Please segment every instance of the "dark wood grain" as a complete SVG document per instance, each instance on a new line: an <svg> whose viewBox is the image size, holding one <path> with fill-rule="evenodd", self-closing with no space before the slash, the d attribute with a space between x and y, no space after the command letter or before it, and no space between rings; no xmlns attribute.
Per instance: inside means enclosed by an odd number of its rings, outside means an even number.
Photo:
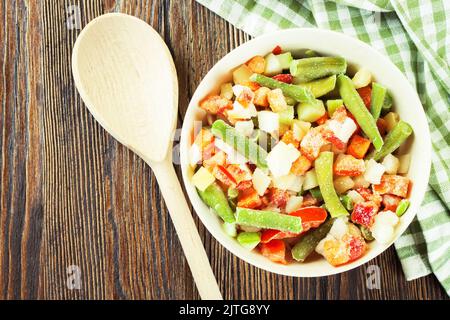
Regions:
<svg viewBox="0 0 450 320"><path fill-rule="evenodd" d="M72 5L80 6L82 26L103 13L119 11L134 15L146 21L159 31L171 49L179 73L180 89L179 126L195 88L206 73L222 56L250 38L193 1L100 0L60 1L13 1L1 0L0 7L2 25L0 29L0 73L1 129L0 150L0 299L199 299L175 232L172 226L152 172L140 159L115 141L95 122L78 96L72 80L70 65L71 51L80 30L67 28L67 8ZM446 295L433 275L406 283L393 247L367 265L341 275L316 279L292 278L274 275L251 266L233 256L211 237L193 214L224 296L228 299L447 299ZM378 265L381 269L381 289L369 290L366 285L368 265ZM67 268L73 265L78 266L81 273L81 289L69 290Z"/></svg>

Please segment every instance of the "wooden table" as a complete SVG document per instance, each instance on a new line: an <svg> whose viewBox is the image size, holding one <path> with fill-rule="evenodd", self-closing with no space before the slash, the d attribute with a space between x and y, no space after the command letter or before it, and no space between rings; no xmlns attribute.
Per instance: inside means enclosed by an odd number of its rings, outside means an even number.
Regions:
<svg viewBox="0 0 450 320"><path fill-rule="evenodd" d="M225 54L249 38L222 19L193 1L100 0L18 1L0 1L0 15L3 24L0 29L0 75L1 127L0 190L0 299L197 299L198 295L180 246L151 171L140 159L115 141L97 124L82 103L73 84L70 65L72 48L78 34L76 12L80 13L81 27L100 14L117 11L134 15L148 22L161 33L173 53L180 79L180 126L190 97L206 72ZM406 283L393 247L373 261L355 270L336 276L314 279L301 279L279 276L255 268L237 259L212 238L194 214L199 230L225 299L446 299L446 295L433 275ZM381 289L371 289L366 286L368 265L379 265L381 272Z"/></svg>

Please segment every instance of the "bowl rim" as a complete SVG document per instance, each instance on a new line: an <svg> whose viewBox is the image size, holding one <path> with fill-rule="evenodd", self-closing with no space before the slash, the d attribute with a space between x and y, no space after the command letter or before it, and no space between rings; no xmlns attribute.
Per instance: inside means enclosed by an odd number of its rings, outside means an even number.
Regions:
<svg viewBox="0 0 450 320"><path fill-rule="evenodd" d="M428 124L424 110L417 93L403 73L393 63L390 59L366 43L356 38L336 31L314 28L292 28L269 33L259 36L244 43L229 52L214 65L202 79L195 91L191 99L183 120L180 145L180 160L184 185L190 201L194 209L205 227L220 244L237 257L250 264L266 271L282 275L297 277L319 277L337 274L354 269L370 261L384 252L401 236L413 220L424 198L429 179L431 164L431 139ZM213 233L214 228L206 216L210 211L200 199L188 176L189 164L188 147L192 128L188 124L193 118L197 106L196 101L201 100L199 89L209 84L209 79L216 75L221 66L227 63L241 52L249 49L261 42L270 42L274 47L278 44L271 39L300 35L303 33L311 33L319 37L336 37L341 41L345 41L356 47L369 52L373 55L388 69L401 79L402 83L411 94L409 98L417 108L417 121L425 132L421 133L426 135L420 139L424 146L430 152L422 152L425 156L425 163L421 163L421 167L424 171L422 181L427 181L420 185L413 184L414 190L418 190L418 197L414 204L402 218L402 224L396 227L395 239L386 245L377 244L377 250L371 248L364 256L357 260L339 267L330 266L325 272L311 272L307 274L299 273L290 265L299 265L295 263L283 265L272 262L263 257L266 261L256 258L255 254L262 257L259 253L248 252L244 254L244 250L238 250L229 242L237 240L228 237L222 229L219 234ZM241 58L242 64L253 56ZM299 45L299 50L307 48ZM234 67L240 66L238 62ZM309 49L314 49L309 45Z"/></svg>

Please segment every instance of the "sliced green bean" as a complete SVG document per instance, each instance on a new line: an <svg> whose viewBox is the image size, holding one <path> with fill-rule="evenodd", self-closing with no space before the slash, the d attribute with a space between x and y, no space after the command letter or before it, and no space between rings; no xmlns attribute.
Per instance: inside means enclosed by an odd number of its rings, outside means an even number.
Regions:
<svg viewBox="0 0 450 320"><path fill-rule="evenodd" d="M385 98L383 103L382 110L381 114L383 115L388 113L391 109L393 104L393 101L392 96L388 93L390 92L386 92Z"/></svg>
<svg viewBox="0 0 450 320"><path fill-rule="evenodd" d="M373 117L367 109L362 99L356 90L351 79L345 75L342 74L338 76L338 85L340 94L343 100L346 107L353 115L361 128L364 132L369 138L377 151L381 149L383 145L383 140L377 127L375 119Z"/></svg>
<svg viewBox="0 0 450 320"><path fill-rule="evenodd" d="M240 244L240 245L249 250L252 250L260 243L261 239L261 234L258 232L242 232L238 234L237 239L237 240Z"/></svg>
<svg viewBox="0 0 450 320"><path fill-rule="evenodd" d="M236 217L237 223L241 225L254 227L268 229L273 229L283 231L287 231L296 233L300 233L303 229L300 217L291 216L272 211L255 210L251 209L237 207L236 212Z"/></svg>
<svg viewBox="0 0 450 320"><path fill-rule="evenodd" d="M227 124L222 120L216 120L212 126L211 131L215 136L220 138L226 143L231 146L239 153L248 159L257 166L262 169L267 169L267 164L266 160L267 156L267 152L261 147L256 143L252 141L246 137L237 132L233 127Z"/></svg>
<svg viewBox="0 0 450 320"><path fill-rule="evenodd" d="M295 260L300 262L304 262L308 256L312 253L322 239L326 237L332 226L335 219L329 219L321 225L316 229L310 231L301 238L300 241L291 249L292 256Z"/></svg>
<svg viewBox="0 0 450 320"><path fill-rule="evenodd" d="M234 223L236 220L233 212L228 202L227 197L221 187L217 183L213 183L207 188L203 191L197 190L200 196L204 203L213 209L222 219L224 221L228 223Z"/></svg>
<svg viewBox="0 0 450 320"><path fill-rule="evenodd" d="M368 228L364 226L360 226L360 230L362 235L363 235L364 239L368 241L373 241L374 239L374 238L371 232Z"/></svg>
<svg viewBox="0 0 450 320"><path fill-rule="evenodd" d="M345 208L350 211L353 210L353 202L352 198L347 195L342 195L340 199Z"/></svg>
<svg viewBox="0 0 450 320"><path fill-rule="evenodd" d="M313 197L319 201L323 201L323 197L319 187L318 187L311 189L310 192Z"/></svg>
<svg viewBox="0 0 450 320"><path fill-rule="evenodd" d="M376 122L380 116L381 112L386 95L387 91L385 87L375 82L372 83L371 104L371 113Z"/></svg>
<svg viewBox="0 0 450 320"><path fill-rule="evenodd" d="M305 58L292 61L290 68L291 75L295 77L298 81L303 82L309 82L309 81L333 75L341 74L346 72L347 68L347 64L345 59L340 57L313 57L311 58Z"/></svg>
<svg viewBox="0 0 450 320"><path fill-rule="evenodd" d="M412 133L413 131L412 127L407 123L401 120L397 124L388 134L385 139L383 147L373 155L373 160L378 161L383 158L387 155L393 152L400 147Z"/></svg>
<svg viewBox="0 0 450 320"><path fill-rule="evenodd" d="M250 78L250 80L268 88L272 89L276 89L278 88L282 90L283 94L294 99L299 102L306 102L310 101L314 99L314 95L312 93L309 89L300 87L296 85L288 84L265 76L260 74L253 74Z"/></svg>
<svg viewBox="0 0 450 320"><path fill-rule="evenodd" d="M316 174L322 196L324 200L327 209L332 217L334 218L342 216L345 216L349 214L341 202L335 190L333 183L333 152L322 152L319 156L315 161Z"/></svg>
<svg viewBox="0 0 450 320"><path fill-rule="evenodd" d="M401 217L407 210L409 208L410 202L410 201L406 199L402 199L399 203L397 207L396 212L397 216Z"/></svg>
<svg viewBox="0 0 450 320"><path fill-rule="evenodd" d="M304 83L297 84L298 86L309 89L315 97L315 98L319 98L332 91L335 89L337 79L336 75L333 75L328 77Z"/></svg>

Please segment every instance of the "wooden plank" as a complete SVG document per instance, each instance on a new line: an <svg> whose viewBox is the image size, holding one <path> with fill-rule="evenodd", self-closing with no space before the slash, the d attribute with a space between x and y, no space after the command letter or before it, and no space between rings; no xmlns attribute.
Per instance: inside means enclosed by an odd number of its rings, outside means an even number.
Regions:
<svg viewBox="0 0 450 320"><path fill-rule="evenodd" d="M0 63L1 139L0 178L0 299L14 298L65 299L199 299L191 276L153 175L143 161L113 140L92 118L80 99L73 84L70 67L71 50L80 30L66 27L71 14L67 9L74 4L81 10L81 27L100 14L119 11L132 14L150 23L165 39L174 56L180 80L180 127L190 98L205 74L224 54L250 38L194 1L134 0L24 1L0 1L0 13L3 23L0 33ZM236 258L211 237L194 213L201 236L224 295L227 299L447 299L446 295L433 275L410 282L405 281L395 250L391 248L368 264L342 275L315 279L282 277L257 269ZM367 267L375 264L381 269L381 289L369 290L366 285ZM70 290L67 285L68 278L67 267L77 265L81 273L81 290Z"/></svg>

